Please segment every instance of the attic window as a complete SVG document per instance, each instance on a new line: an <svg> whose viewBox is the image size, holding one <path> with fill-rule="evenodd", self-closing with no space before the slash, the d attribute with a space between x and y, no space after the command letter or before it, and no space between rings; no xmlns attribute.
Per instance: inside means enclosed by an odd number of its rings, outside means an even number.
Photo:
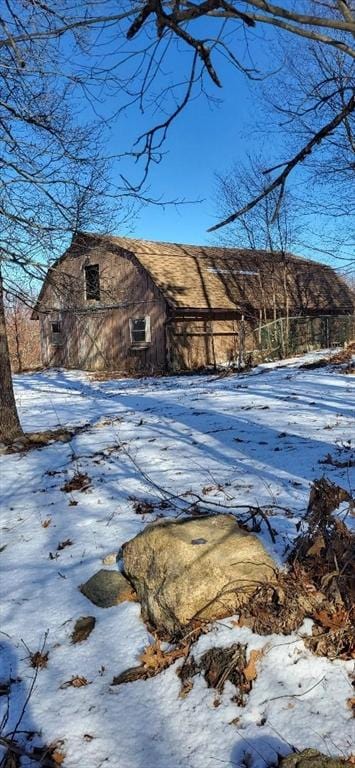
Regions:
<svg viewBox="0 0 355 768"><path fill-rule="evenodd" d="M62 340L62 327L61 322L57 321L53 321L51 324L51 342L56 345L61 344Z"/></svg>
<svg viewBox="0 0 355 768"><path fill-rule="evenodd" d="M139 346L148 344L151 340L150 325L150 316L147 316L131 319L130 320L130 334L131 342L133 346Z"/></svg>
<svg viewBox="0 0 355 768"><path fill-rule="evenodd" d="M100 300L100 284L99 265L89 265L85 267L85 278L86 296L86 300Z"/></svg>

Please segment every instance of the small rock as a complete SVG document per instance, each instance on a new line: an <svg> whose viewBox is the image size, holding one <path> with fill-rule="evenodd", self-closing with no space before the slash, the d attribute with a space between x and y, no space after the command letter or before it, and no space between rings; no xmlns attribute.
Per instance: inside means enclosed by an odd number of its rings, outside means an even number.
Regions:
<svg viewBox="0 0 355 768"><path fill-rule="evenodd" d="M102 559L103 566L104 565L108 566L115 565L118 559L118 554L119 553L116 552L108 554Z"/></svg>
<svg viewBox="0 0 355 768"><path fill-rule="evenodd" d="M109 571L102 568L86 582L80 586L80 590L91 602L99 607L105 608L113 606L125 601L134 599L135 593L127 579L119 571Z"/></svg>

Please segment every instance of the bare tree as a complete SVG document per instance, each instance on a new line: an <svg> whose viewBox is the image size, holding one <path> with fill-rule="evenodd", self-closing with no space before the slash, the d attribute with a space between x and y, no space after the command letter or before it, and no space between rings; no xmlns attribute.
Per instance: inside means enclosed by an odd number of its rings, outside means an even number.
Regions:
<svg viewBox="0 0 355 768"><path fill-rule="evenodd" d="M17 296L8 296L5 302L5 310L8 342L12 372L20 373L25 370L34 369L40 366L41 361L40 338L38 323L34 322L32 318L32 311L30 307L22 302ZM29 292L28 298L34 305L35 299Z"/></svg>
<svg viewBox="0 0 355 768"><path fill-rule="evenodd" d="M60 78L56 73L55 50L47 51L45 41L35 42L30 39L25 43L3 46L1 54L0 83L0 125L2 148L0 163L0 396L0 442L10 442L22 436L22 430L18 419L11 380L11 370L4 309L3 285L8 293L29 302L29 297L20 275L25 275L28 282L42 279L46 271L48 253L53 260L76 230L86 226L107 225L108 208L107 187L99 130L93 125L87 125L79 120L71 105L71 92L67 78ZM7 24L2 20L2 28L8 29ZM18 26L24 22L17 19Z"/></svg>
<svg viewBox="0 0 355 768"><path fill-rule="evenodd" d="M264 136L277 135L285 153L291 155L295 142L307 143L321 127L323 122L332 120L340 111L353 91L355 80L355 62L350 61L341 51L323 48L312 41L307 42L302 51L290 40L287 48L281 44L272 63L279 72L272 82L263 84L264 94L260 101L258 128ZM304 233L300 240L300 245L318 258L331 258L333 264L336 259L340 268L351 272L354 268L353 212L355 208L355 189L354 182L355 160L355 126L354 115L348 115L336 131L327 136L317 152L304 159L302 172L297 173L297 185L288 185L297 199L302 218Z"/></svg>
<svg viewBox="0 0 355 768"><path fill-rule="evenodd" d="M280 307L280 299L283 294L283 315L288 322L289 308L289 291L288 286L289 264L289 254L296 246L302 230L297 202L288 190L280 201L276 189L270 194L262 197L258 206L252 208L235 220L218 235L218 243L231 247L244 246L256 250L265 250L275 254L275 263L268 261L268 276L272 285L274 320ZM236 163L227 174L216 174L217 185L215 202L218 216L228 218L230 212L245 207L249 200L261 195L269 183L268 176L262 173L267 164L266 160L261 158L256 159L249 158L249 162L245 164ZM268 310L262 276L259 272L260 309L260 323L268 319Z"/></svg>
<svg viewBox="0 0 355 768"><path fill-rule="evenodd" d="M294 5L285 0L279 5L263 0L204 0L200 2L161 0L119 0L113 13L106 0L84 0L78 5L61 0L50 6L25 0L4 0L0 21L0 130L4 149L0 161L0 264L7 291L19 292L17 271L21 270L34 280L44 273L44 253L56 254L68 236L89 222L92 229L106 211L108 196L104 180L103 153L97 129L84 123L85 105L91 104L95 113L101 112L102 123L107 119L105 104L108 94L115 105L111 117L134 105L153 122L149 129L144 126L133 147L123 153L143 163L143 172L136 182L120 174L114 193L130 199L142 194L150 165L161 160L162 148L171 125L196 95L206 92L209 83L219 89L222 85L220 72L222 59L248 77L259 77L260 73L247 52L253 45L254 30L271 28L279 34L297 37L300 43L315 42L320 50L330 50L341 54L346 62L354 59L354 13L348 0L305 0ZM341 130L347 130L355 104L354 91L346 87L332 114L321 119L308 138L300 137L289 158L271 171L272 178L262 192L213 228L224 226L253 208L268 195L276 191L278 209L290 175L297 167ZM0 440L8 440L21 433L10 383L10 367L3 314L1 318L1 405ZM263 45L270 45L266 36Z"/></svg>
<svg viewBox="0 0 355 768"><path fill-rule="evenodd" d="M209 82L217 88L222 88L222 59L248 77L260 77L261 73L247 51L254 50L254 30L272 29L274 33L296 39L301 47L311 41L320 49L340 53L349 63L354 60L355 14L350 0L301 0L295 4L284 0L278 4L263 0L203 0L199 2L162 0L121 0L112 12L104 0L97 0L94 4L85 0L77 7L60 0L53 9L44 4L25 3L21 0L7 0L3 22L4 33L0 43L0 49L9 50L22 62L26 62L26 46L36 43L58 52L57 42L65 36L70 52L70 67L60 68L61 76L65 76L70 87L80 84L85 95L92 99L99 96L95 84L99 83L101 100L105 91L115 97L117 114L128 105L137 105L141 112L159 113L151 128L142 132L131 151L135 160L144 160L143 177L135 184L121 175L122 188L127 194L142 190L151 162L160 162L162 148L171 124L198 93L205 92ZM354 92L347 88L330 119L323 119L307 140L292 148L292 155L273 169L278 172L263 191L263 197L276 189L281 198L291 173L343 126L347 125L355 106ZM210 229L216 229L237 218L241 211L235 211L227 221L220 222ZM276 41L266 36L262 44L270 53ZM246 204L252 207L260 202L257 197Z"/></svg>
<svg viewBox="0 0 355 768"><path fill-rule="evenodd" d="M301 230L301 224L299 220L299 206L291 192L287 192L279 205L275 216L275 211L278 200L278 194L274 189L272 193L262 198L259 205L243 214L218 234L218 242L230 246L245 246L254 249L263 249L271 252L286 253L296 247ZM270 182L269 177L262 172L268 164L266 160L260 157L257 160L250 157L247 163L235 163L227 173L222 174L216 173L216 185L215 204L218 218L227 218L235 210L244 208L249 201L263 193Z"/></svg>
<svg viewBox="0 0 355 768"><path fill-rule="evenodd" d="M0 395L0 440L6 442L11 442L23 434L16 407L13 389L11 371L9 352L6 329L2 278L0 273L0 380L1 384Z"/></svg>

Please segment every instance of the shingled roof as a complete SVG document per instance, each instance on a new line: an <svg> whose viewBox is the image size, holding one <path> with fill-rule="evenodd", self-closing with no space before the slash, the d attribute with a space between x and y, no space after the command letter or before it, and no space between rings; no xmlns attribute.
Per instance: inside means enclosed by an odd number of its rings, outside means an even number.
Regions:
<svg viewBox="0 0 355 768"><path fill-rule="evenodd" d="M253 307L272 306L274 300L284 303L285 295L285 271L290 310L303 308L322 311L351 311L353 307L351 292L343 280L328 266L292 254L259 250L189 245L115 237L108 237L109 242L133 254L147 271L170 305L178 309L219 309L228 310L246 306Z"/></svg>
<svg viewBox="0 0 355 768"><path fill-rule="evenodd" d="M344 313L353 311L353 297L346 283L329 266L291 254L259 250L193 245L151 241L86 233L78 233L68 251L49 269L52 276L57 266L78 246L80 251L98 247L109 252L116 251L131 254L148 273L170 306L178 311L189 310L218 310L227 311L246 308L272 308L275 303L283 307L285 303L285 287L287 283L288 305L291 312L307 311ZM45 287L44 283L36 307L39 308Z"/></svg>

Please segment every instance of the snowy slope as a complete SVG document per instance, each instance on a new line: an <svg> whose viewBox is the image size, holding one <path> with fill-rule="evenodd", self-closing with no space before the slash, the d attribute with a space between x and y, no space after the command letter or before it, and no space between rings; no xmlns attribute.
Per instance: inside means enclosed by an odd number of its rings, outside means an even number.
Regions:
<svg viewBox="0 0 355 768"><path fill-rule="evenodd" d="M299 359L259 367L251 375L222 377L211 375L97 382L80 372L58 371L15 376L16 395L24 428L31 430L87 424L70 443L57 443L25 454L1 456L1 644L0 682L12 677L8 731L14 727L33 675L25 645L33 652L40 648L47 630L48 666L40 671L20 729L41 732L32 743L63 739L66 768L211 768L219 764L262 767L277 760L277 754L312 746L326 753L350 754L355 731L346 699L351 698L351 663L314 657L305 647L299 635L260 637L228 620L220 622L198 641L195 655L211 646L247 642L249 649L266 647L258 677L244 709L231 702L231 690L226 686L221 707L214 707L214 693L199 676L189 696L179 699L180 683L175 671L179 662L155 678L113 688L109 686L114 675L139 663L138 657L151 638L141 620L138 604L129 603L103 610L92 605L77 588L102 566L102 560L159 515L181 515L192 491L211 503L279 505L270 521L277 534L274 546L265 527L260 534L269 551L282 563L307 504L310 482L324 474L347 489L355 485L349 470L321 462L328 457L347 460L354 437L354 378L329 368L299 369ZM76 618L87 615L96 616L96 627L86 642L72 646L70 638ZM169 499L170 508L141 516L134 511L135 499L158 501ZM62 485L77 472L87 473L91 481L88 490L65 493ZM85 676L90 684L81 688L59 687L75 675ZM58 544L69 538L72 544L58 551ZM311 631L309 621L302 631Z"/></svg>

